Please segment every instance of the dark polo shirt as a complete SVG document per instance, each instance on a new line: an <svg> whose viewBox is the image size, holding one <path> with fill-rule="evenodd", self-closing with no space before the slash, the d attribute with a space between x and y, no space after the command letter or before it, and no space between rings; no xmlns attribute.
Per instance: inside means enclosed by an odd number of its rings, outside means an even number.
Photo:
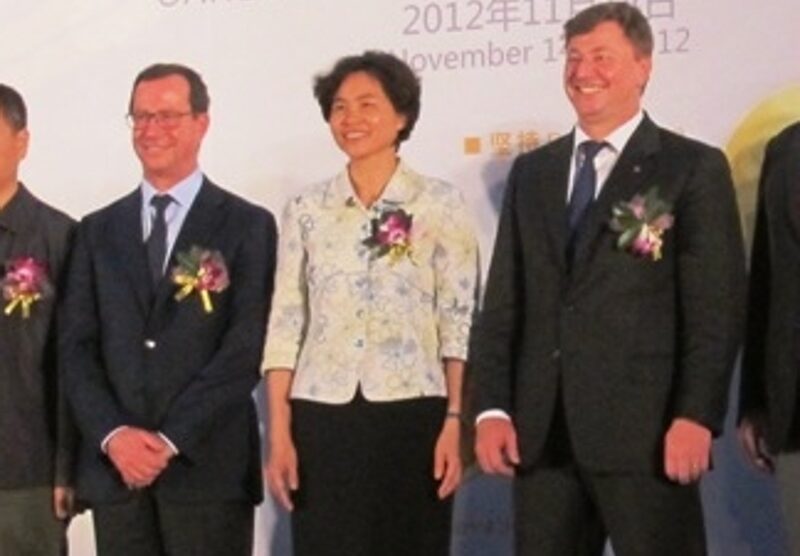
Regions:
<svg viewBox="0 0 800 556"><path fill-rule="evenodd" d="M10 316L4 313L7 301L0 296L0 489L13 489L70 484L75 430L68 416L64 399L60 394L56 355L55 299L59 294L74 224L71 218L41 202L21 184L18 191L0 213L0 278L5 276L7 262L20 257L31 257L46 265L49 278L55 289L55 296L33 303L29 319L24 319L18 307Z"/></svg>

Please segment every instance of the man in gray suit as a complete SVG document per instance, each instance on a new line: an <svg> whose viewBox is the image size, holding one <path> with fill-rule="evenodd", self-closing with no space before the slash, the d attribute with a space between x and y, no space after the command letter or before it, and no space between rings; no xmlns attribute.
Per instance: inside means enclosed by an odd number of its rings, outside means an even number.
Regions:
<svg viewBox="0 0 800 556"><path fill-rule="evenodd" d="M474 377L477 420L476 455L484 472L514 475L515 540L519 556L599 555L608 536L617 556L705 555L705 537L697 481L708 470L712 437L721 432L732 365L741 334L744 274L744 256L738 214L727 162L720 151L657 126L641 109L641 98L651 72L653 40L646 18L627 2L596 3L566 23L565 90L578 118L573 132L517 159L510 173L483 308L471 338L470 361Z"/></svg>
<svg viewBox="0 0 800 556"><path fill-rule="evenodd" d="M0 554L55 556L66 550L65 527L72 510L72 462L74 431L62 395L55 354L54 309L61 290L61 277L68 253L74 223L69 217L38 200L18 179L18 166L26 155L29 137L25 104L19 93L9 86L0 84L0 279L2 292L0 300L0 463Z"/></svg>

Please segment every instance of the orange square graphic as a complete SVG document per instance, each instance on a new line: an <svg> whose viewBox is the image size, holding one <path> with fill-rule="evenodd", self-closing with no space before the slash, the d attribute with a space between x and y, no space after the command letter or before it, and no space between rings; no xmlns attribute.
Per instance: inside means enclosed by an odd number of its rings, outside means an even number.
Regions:
<svg viewBox="0 0 800 556"><path fill-rule="evenodd" d="M464 137L464 154L470 155L479 154L481 151L481 138L472 136L470 137Z"/></svg>

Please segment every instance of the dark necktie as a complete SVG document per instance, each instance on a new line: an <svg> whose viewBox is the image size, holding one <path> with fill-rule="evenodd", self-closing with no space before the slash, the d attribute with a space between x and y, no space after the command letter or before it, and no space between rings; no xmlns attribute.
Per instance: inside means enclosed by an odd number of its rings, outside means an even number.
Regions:
<svg viewBox="0 0 800 556"><path fill-rule="evenodd" d="M155 211L151 224L151 231L146 243L148 257L148 261L153 284L157 284L163 274L164 261L167 250L167 228L165 214L167 208L173 199L168 195L157 195L151 198L150 204L154 207Z"/></svg>
<svg viewBox="0 0 800 556"><path fill-rule="evenodd" d="M578 146L581 156L580 166L576 170L572 191L568 206L568 234L567 251L568 259L572 259L579 230L587 212L595 196L597 178L594 163L594 159L607 143L592 141L585 141Z"/></svg>

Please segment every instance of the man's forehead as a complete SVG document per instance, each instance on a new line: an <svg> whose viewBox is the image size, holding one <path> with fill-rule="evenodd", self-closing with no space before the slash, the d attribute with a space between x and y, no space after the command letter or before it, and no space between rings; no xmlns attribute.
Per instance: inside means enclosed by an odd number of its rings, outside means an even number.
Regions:
<svg viewBox="0 0 800 556"><path fill-rule="evenodd" d="M135 101L147 98L172 98L189 101L190 93L190 88L188 82L180 76L166 76L167 77L143 81L137 84L133 93L133 100ZM171 79L177 77L180 79Z"/></svg>
<svg viewBox="0 0 800 556"><path fill-rule="evenodd" d="M586 48L590 50L597 50L606 49L612 46L622 44L626 44L635 49L634 42L625 33L622 27L615 22L601 22L590 30L575 35L569 38L565 45L566 49ZM601 28L601 26L606 23L610 23L614 26Z"/></svg>
<svg viewBox="0 0 800 556"><path fill-rule="evenodd" d="M162 88L188 92L190 90L190 86L188 80L180 74L170 74L165 76L151 79L141 80L135 87L134 92L144 89Z"/></svg>

